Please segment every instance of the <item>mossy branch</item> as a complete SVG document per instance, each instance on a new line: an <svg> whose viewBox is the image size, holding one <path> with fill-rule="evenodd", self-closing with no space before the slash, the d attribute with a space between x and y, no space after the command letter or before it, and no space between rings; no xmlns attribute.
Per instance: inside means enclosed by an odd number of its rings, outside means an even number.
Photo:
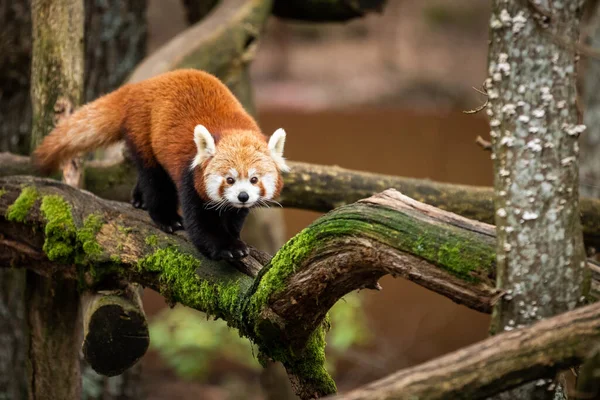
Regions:
<svg viewBox="0 0 600 400"><path fill-rule="evenodd" d="M144 213L124 203L104 200L53 180L25 177L0 178L3 194L0 198L0 266L32 268L44 275L60 274L79 281L82 288L114 287L114 282L135 282L157 290L171 303L177 302L225 320L258 345L262 358L282 361L302 399L334 393L335 385L324 368L326 313L337 300L350 291L362 288L378 288L377 279L386 274L403 277L477 310L488 312L499 294L494 287L494 238L492 226L472 221L415 201L392 190L337 209L316 221L283 246L271 260L264 254L253 250L252 256L233 265L223 261L217 262L204 259L186 239L185 233L168 235L158 230Z"/></svg>
<svg viewBox="0 0 600 400"><path fill-rule="evenodd" d="M442 183L428 180L378 174L335 167L298 162L288 162L293 170L284 176L285 185L279 202L286 207L325 212L344 205L352 203L388 189L393 188L416 200L465 217L490 224L494 223L493 188ZM85 167L85 188L103 198L122 201L129 201L130 193L136 178L135 168L126 163L114 162L91 162ZM582 198L580 202L581 218L586 246L600 249L600 199ZM27 157L14 155L9 153L0 153L0 177L15 175L37 175Z"/></svg>

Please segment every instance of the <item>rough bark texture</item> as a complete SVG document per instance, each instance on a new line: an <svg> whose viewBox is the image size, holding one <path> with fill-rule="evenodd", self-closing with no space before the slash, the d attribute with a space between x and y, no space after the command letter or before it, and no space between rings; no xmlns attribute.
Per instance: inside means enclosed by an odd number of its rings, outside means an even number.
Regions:
<svg viewBox="0 0 600 400"><path fill-rule="evenodd" d="M584 122L587 130L581 135L580 142L581 153L580 168L580 195L596 198L600 197L600 157L597 157L600 153L600 60L594 57L587 57L583 60L585 64L584 74L582 78L582 99L584 111ZM596 2L591 2L593 8L588 22L589 35L586 39L589 46L596 49L600 48L600 8Z"/></svg>
<svg viewBox="0 0 600 400"><path fill-rule="evenodd" d="M85 0L85 87L84 98L86 102L90 101L119 87L127 78L137 65L146 55L147 24L145 16L147 5L147 0Z"/></svg>
<svg viewBox="0 0 600 400"><path fill-rule="evenodd" d="M24 302L25 284L25 271L8 269L0 271L0 400L19 400L27 398L26 368L27 338L27 325L25 319L25 306Z"/></svg>
<svg viewBox="0 0 600 400"><path fill-rule="evenodd" d="M26 303L30 337L29 346L29 399L33 400L52 399L78 399L81 395L81 379L78 354L81 337L81 322L79 316L79 296L76 283L71 280L63 279L59 276L43 276L31 271L27 271Z"/></svg>
<svg viewBox="0 0 600 400"><path fill-rule="evenodd" d="M33 121L30 146L35 147L50 130L62 115L67 115L83 101L83 77L84 55L83 51L84 9L83 0L33 0L31 5L33 36L31 90ZM79 296L77 284L60 276L54 277L41 276L32 271L27 272L26 302L30 335L29 346L29 371L30 399L55 398L73 399L81 396L81 378L79 364L78 349L81 338L81 323L79 317Z"/></svg>
<svg viewBox="0 0 600 400"><path fill-rule="evenodd" d="M9 151L20 154L28 154L30 145L29 138L31 123L31 107L29 93L31 42L31 13L29 5L30 0L13 0L0 3L0 50L0 100L0 107L2 114L0 121L0 151Z"/></svg>
<svg viewBox="0 0 600 400"><path fill-rule="evenodd" d="M494 224L493 188L451 184L417 179L383 175L345 169L334 166L317 165L298 162L288 162L293 171L284 175L285 186L279 201L285 207L289 207L324 212L359 200L390 188L394 188L414 199L462 216L490 224ZM135 169L130 165L117 160L109 162L89 162L85 174L85 188L103 198L121 201L129 201L131 190L135 181ZM585 245L600 249L600 201L583 197L580 201L581 222L583 226ZM15 175L36 175L28 158L0 152L0 178Z"/></svg>
<svg viewBox="0 0 600 400"><path fill-rule="evenodd" d="M84 98L87 102L119 86L145 55L147 25L145 18L146 0L123 1L119 0L85 0L85 87ZM8 151L19 154L29 154L32 117L30 91L31 49L32 51L31 0L12 0L0 2L0 23L3 28L0 32L0 79L0 107L2 114L0 121L0 151Z"/></svg>
<svg viewBox="0 0 600 400"><path fill-rule="evenodd" d="M507 2L499 0L493 2L490 26L489 76L486 81L494 163L496 224L498 239L497 255L498 269L497 287L507 293L494 309L491 332L508 331L572 309L581 304L586 292L586 266L579 214L578 137L583 128L579 123L576 102L576 53L573 47L560 45L552 36L559 36L572 43L578 41L580 12L584 1L556 2ZM520 388L507 395L511 398L554 398L547 384Z"/></svg>
<svg viewBox="0 0 600 400"><path fill-rule="evenodd" d="M346 21L363 16L371 12L382 12L387 0L276 0L274 3L273 14L278 17L287 19L314 22L339 22Z"/></svg>
<svg viewBox="0 0 600 400"><path fill-rule="evenodd" d="M332 400L372 400L425 399L429 400L458 399L477 400L540 378L551 378L558 370L574 366L588 356L590 347L597 342L600 335L600 304L594 304L550 319L539 322L530 327L500 334L468 347L418 366L402 370L383 379L346 394L333 397ZM513 397L513 399L530 399L530 397ZM546 381L542 379L537 383Z"/></svg>

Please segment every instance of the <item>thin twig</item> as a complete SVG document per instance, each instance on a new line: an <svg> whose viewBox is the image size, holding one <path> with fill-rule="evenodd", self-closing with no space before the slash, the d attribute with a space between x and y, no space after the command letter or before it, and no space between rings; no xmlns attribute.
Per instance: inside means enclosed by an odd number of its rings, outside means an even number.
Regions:
<svg viewBox="0 0 600 400"><path fill-rule="evenodd" d="M480 136L477 136L475 143L479 145L483 150L488 151L492 151L492 146L490 142L484 139Z"/></svg>

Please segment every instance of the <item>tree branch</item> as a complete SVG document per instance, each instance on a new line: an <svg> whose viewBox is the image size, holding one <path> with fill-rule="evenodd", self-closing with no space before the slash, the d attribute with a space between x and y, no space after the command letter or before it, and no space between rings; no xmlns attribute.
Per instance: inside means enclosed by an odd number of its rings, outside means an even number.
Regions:
<svg viewBox="0 0 600 400"><path fill-rule="evenodd" d="M344 22L355 18L362 17L369 13L374 12L381 13L387 0L280 0L275 0L273 8L273 15L285 19L314 22Z"/></svg>
<svg viewBox="0 0 600 400"><path fill-rule="evenodd" d="M215 75L231 88L240 78L240 73L245 65L252 60L256 47L256 41L271 10L272 0L222 0L211 13L209 17L188 28L140 63L131 76L128 82L137 82L177 68L195 68L207 71Z"/></svg>
<svg viewBox="0 0 600 400"><path fill-rule="evenodd" d="M287 207L326 212L338 207L349 204L387 189L393 188L416 200L462 216L466 218L492 224L494 223L493 199L493 188L443 183L420 179L402 177L351 170L334 166L327 166L298 162L288 162L293 170L284 176L285 185L280 200L281 204ZM135 170L130 164L117 162L87 162L85 173L85 188L103 198L122 201L130 201L130 192L136 178ZM580 206L584 236L586 246L600 249L600 199L581 198ZM36 175L37 173L30 164L28 157L14 155L9 153L0 153L0 177L15 175Z"/></svg>
<svg viewBox="0 0 600 400"><path fill-rule="evenodd" d="M417 202L393 190L338 209L322 217L283 246L271 260L264 253L257 252L235 264L204 259L185 238L185 233L168 235L156 229L146 214L126 204L101 199L53 180L25 177L0 178L0 233L0 266L31 268L45 275L60 274L79 281L82 287L101 289L103 285L114 287L116 282L137 282L158 291L171 303L177 302L223 319L257 344L262 357L283 362L300 396L305 399L332 393L336 388L324 368L324 318L331 305L349 291L364 288L376 288L377 279L386 274L404 277L472 308L488 313L498 294L494 287L495 240L492 226L471 221ZM239 270L259 272L255 280Z"/></svg>
<svg viewBox="0 0 600 400"><path fill-rule="evenodd" d="M589 350L600 338L600 304L593 304L537 323L526 328L502 333L478 343L429 362L400 371L385 378L344 395L335 396L331 400L381 400L421 398L430 400L454 398L482 399L540 378L553 378L557 371L576 365L584 360L589 354Z"/></svg>

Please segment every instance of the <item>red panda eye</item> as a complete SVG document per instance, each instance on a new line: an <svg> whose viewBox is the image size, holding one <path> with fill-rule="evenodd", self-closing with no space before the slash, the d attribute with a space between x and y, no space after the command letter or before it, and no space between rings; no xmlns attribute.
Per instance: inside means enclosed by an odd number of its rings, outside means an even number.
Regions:
<svg viewBox="0 0 600 400"><path fill-rule="evenodd" d="M257 177L253 177L250 179L250 183L252 184L256 184L258 182L258 178Z"/></svg>
<svg viewBox="0 0 600 400"><path fill-rule="evenodd" d="M235 179L231 178L233 177L228 177L226 180L227 183L231 185L235 183Z"/></svg>

